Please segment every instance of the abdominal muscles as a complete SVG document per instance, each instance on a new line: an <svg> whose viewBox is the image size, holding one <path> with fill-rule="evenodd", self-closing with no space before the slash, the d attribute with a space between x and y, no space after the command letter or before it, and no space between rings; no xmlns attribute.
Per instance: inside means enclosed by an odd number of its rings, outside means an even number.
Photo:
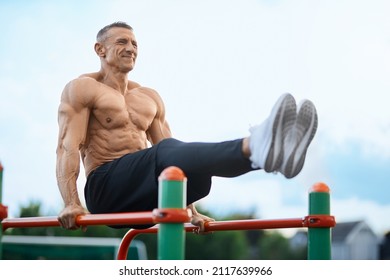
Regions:
<svg viewBox="0 0 390 280"><path fill-rule="evenodd" d="M108 130L104 129L97 129L89 132L89 137L81 151L83 161L85 169L87 175L99 166L105 163L112 161L125 155L126 154L135 152L147 148L146 133L130 127L121 128Z"/></svg>

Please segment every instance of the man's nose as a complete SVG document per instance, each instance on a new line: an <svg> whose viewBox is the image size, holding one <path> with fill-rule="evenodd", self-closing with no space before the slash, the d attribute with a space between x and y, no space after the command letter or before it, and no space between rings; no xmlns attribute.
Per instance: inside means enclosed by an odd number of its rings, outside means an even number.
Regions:
<svg viewBox="0 0 390 280"><path fill-rule="evenodd" d="M132 44L128 44L126 47L126 52L133 54L137 53L136 52L135 48Z"/></svg>

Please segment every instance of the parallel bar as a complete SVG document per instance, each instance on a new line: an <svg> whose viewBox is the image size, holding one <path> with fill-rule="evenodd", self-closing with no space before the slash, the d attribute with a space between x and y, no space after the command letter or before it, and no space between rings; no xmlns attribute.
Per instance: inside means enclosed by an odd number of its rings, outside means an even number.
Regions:
<svg viewBox="0 0 390 280"><path fill-rule="evenodd" d="M79 226L100 225L116 225L139 224L154 224L154 217L152 212L148 212L143 212L124 213L102 214L89 214L78 216L75 223ZM43 227L60 226L57 216L49 216L45 217L16 218L7 218L2 221L3 230L10 228L37 227Z"/></svg>
<svg viewBox="0 0 390 280"><path fill-rule="evenodd" d="M226 221L212 222L206 223L205 228L206 232L210 231L233 230L240 230L263 229L267 229L290 228L295 228L304 227L304 219L300 218L293 218L289 219L284 219L262 220L258 220L254 219L250 220L240 220Z"/></svg>
<svg viewBox="0 0 390 280"><path fill-rule="evenodd" d="M20 218L9 218L5 219L2 221L3 229L4 231L8 229L9 228L14 228L35 227L45 227L58 226L60 225L57 219L57 217L52 216L48 216L46 217L42 217Z"/></svg>
<svg viewBox="0 0 390 280"><path fill-rule="evenodd" d="M99 214L79 216L76 221L80 226L85 225L117 225L140 224L147 224L154 223L154 217L152 212L148 211L143 212L123 213L103 214Z"/></svg>

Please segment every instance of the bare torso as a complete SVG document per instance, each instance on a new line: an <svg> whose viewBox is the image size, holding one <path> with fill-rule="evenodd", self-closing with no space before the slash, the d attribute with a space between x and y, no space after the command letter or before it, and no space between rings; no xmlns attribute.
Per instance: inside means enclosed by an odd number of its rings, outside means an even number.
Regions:
<svg viewBox="0 0 390 280"><path fill-rule="evenodd" d="M144 89L131 83L126 94L124 95L113 89L97 82L96 89L96 99L92 110L89 119L86 142L81 149L81 155L87 175L97 167L106 162L111 161L124 155L130 153L147 148L147 141L146 132L154 118L157 110L155 102L146 94Z"/></svg>
<svg viewBox="0 0 390 280"><path fill-rule="evenodd" d="M162 118L162 121L159 117L164 109L159 96L154 90L140 86L139 84L129 81L126 90L124 94L99 81L99 73L85 74L81 78L77 79L83 92L77 93L69 93L76 96L64 97L66 102L66 98L80 98L79 95L83 95L81 102L88 101L89 112L87 122L85 138L80 147L81 158L87 175L99 166L105 163L116 159L126 154L147 148L148 144L148 139L151 143L159 141L163 138L170 137L170 135L158 135L160 129L169 131L168 126Z"/></svg>

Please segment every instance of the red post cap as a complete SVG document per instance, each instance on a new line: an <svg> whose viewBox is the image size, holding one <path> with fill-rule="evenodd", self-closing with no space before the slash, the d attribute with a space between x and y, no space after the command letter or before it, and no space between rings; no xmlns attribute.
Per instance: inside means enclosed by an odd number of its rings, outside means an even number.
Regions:
<svg viewBox="0 0 390 280"><path fill-rule="evenodd" d="M0 171L3 171L3 167L0 161Z"/></svg>
<svg viewBox="0 0 390 280"><path fill-rule="evenodd" d="M164 180L179 181L184 181L186 177L185 176L184 172L179 168L174 166L172 166L163 170L163 171L159 177L160 180Z"/></svg>
<svg viewBox="0 0 390 280"><path fill-rule="evenodd" d="M324 192L328 193L330 192L330 188L324 183L323 182L319 182L315 184L314 184L310 190L309 192Z"/></svg>

